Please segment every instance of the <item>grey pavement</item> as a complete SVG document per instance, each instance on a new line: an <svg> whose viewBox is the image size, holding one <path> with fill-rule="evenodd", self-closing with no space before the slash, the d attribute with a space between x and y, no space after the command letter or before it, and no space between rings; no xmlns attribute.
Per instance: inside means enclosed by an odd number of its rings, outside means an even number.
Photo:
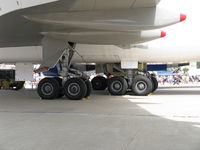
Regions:
<svg viewBox="0 0 200 150"><path fill-rule="evenodd" d="M18 91L0 91L0 150L200 150L200 87L183 87L179 88L160 88L156 93L151 96L145 97L137 97L132 95L120 96L109 96L106 91L94 92L89 100L73 101L64 99L58 100L41 100L37 95L35 91L26 90Z"/></svg>

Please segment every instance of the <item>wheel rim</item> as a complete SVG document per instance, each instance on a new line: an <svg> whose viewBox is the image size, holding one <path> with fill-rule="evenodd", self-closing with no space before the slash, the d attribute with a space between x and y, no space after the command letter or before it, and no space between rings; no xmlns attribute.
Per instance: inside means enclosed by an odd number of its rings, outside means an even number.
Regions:
<svg viewBox="0 0 200 150"><path fill-rule="evenodd" d="M120 92L122 90L123 86L121 82L119 81L115 81L113 82L112 82L111 86L114 92Z"/></svg>
<svg viewBox="0 0 200 150"><path fill-rule="evenodd" d="M136 87L139 92L143 92L147 90L147 83L144 81L140 81L136 83Z"/></svg>
<svg viewBox="0 0 200 150"><path fill-rule="evenodd" d="M69 85L67 90L70 95L75 96L79 94L81 89L78 83L73 83L69 84Z"/></svg>
<svg viewBox="0 0 200 150"><path fill-rule="evenodd" d="M54 90L53 85L50 83L44 83L41 88L42 93L48 96L52 94Z"/></svg>

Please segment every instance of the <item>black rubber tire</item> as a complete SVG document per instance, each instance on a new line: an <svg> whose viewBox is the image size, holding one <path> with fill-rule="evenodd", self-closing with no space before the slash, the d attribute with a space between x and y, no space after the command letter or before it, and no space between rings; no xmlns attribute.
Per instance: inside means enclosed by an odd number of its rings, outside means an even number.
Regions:
<svg viewBox="0 0 200 150"><path fill-rule="evenodd" d="M90 96L92 91L92 85L90 81L88 80L86 80L85 83L87 87L87 91L85 97L86 98Z"/></svg>
<svg viewBox="0 0 200 150"><path fill-rule="evenodd" d="M155 92L158 88L158 82L156 78L152 76L151 79L153 83L153 88L152 92Z"/></svg>
<svg viewBox="0 0 200 150"><path fill-rule="evenodd" d="M86 84L84 80L80 78L70 78L72 79L68 79L65 83L63 89L66 97L71 100L80 100L85 97L85 96L87 92L87 88Z"/></svg>
<svg viewBox="0 0 200 150"><path fill-rule="evenodd" d="M62 83L63 79L58 77L55 77L55 78L58 82L60 87L60 91L58 97L56 98L61 98L65 95L63 90L63 86Z"/></svg>
<svg viewBox="0 0 200 150"><path fill-rule="evenodd" d="M41 80L38 85L37 91L39 96L43 99L51 100L52 99L57 98L60 92L60 88L59 84L57 80L53 78L45 78ZM46 90L45 88L46 86Z"/></svg>
<svg viewBox="0 0 200 150"><path fill-rule="evenodd" d="M138 96L146 96L152 92L153 86L152 80L145 76L139 75L137 76L133 79L132 90L133 93Z"/></svg>
<svg viewBox="0 0 200 150"><path fill-rule="evenodd" d="M109 79L108 86L108 90L111 95L125 95L127 91L128 87L128 84L126 80L122 77L113 77Z"/></svg>
<svg viewBox="0 0 200 150"><path fill-rule="evenodd" d="M106 78L102 76L100 76L93 78L92 81L91 80L93 90L105 90L107 87L107 79Z"/></svg>
<svg viewBox="0 0 200 150"><path fill-rule="evenodd" d="M56 79L58 82L61 88L62 86L62 79L58 77L53 78Z"/></svg>

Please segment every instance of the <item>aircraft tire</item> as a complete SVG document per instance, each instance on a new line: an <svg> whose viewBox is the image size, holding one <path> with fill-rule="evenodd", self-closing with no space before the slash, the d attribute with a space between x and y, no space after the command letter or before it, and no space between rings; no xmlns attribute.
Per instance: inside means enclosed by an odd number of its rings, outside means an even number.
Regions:
<svg viewBox="0 0 200 150"><path fill-rule="evenodd" d="M68 79L65 83L63 89L66 97L71 100L80 100L86 96L87 92L87 86L84 80L80 78L70 78L72 79Z"/></svg>
<svg viewBox="0 0 200 150"><path fill-rule="evenodd" d="M155 92L157 90L158 86L158 82L156 78L155 77L151 77L151 79L153 83L153 88L152 92Z"/></svg>
<svg viewBox="0 0 200 150"><path fill-rule="evenodd" d="M85 83L87 87L87 91L85 97L86 98L90 96L92 91L92 85L90 81L88 80L86 80Z"/></svg>
<svg viewBox="0 0 200 150"><path fill-rule="evenodd" d="M43 99L52 99L57 98L60 92L60 88L59 84L57 80L53 78L45 78L41 80L38 85L37 91L39 96Z"/></svg>
<svg viewBox="0 0 200 150"><path fill-rule="evenodd" d="M57 97L57 98L61 98L65 95L63 89L62 81L63 81L61 78L57 77L54 78L58 81L60 87L60 91L58 96Z"/></svg>
<svg viewBox="0 0 200 150"><path fill-rule="evenodd" d="M132 90L133 93L138 96L146 96L151 93L153 89L153 85L152 80L145 76L139 75L137 76L133 79Z"/></svg>
<svg viewBox="0 0 200 150"><path fill-rule="evenodd" d="M56 79L58 82L61 87L62 85L62 79L58 77L53 78Z"/></svg>
<svg viewBox="0 0 200 150"><path fill-rule="evenodd" d="M105 90L107 87L107 79L106 78L102 76L100 76L93 78L92 81L91 80L93 90Z"/></svg>
<svg viewBox="0 0 200 150"><path fill-rule="evenodd" d="M108 90L111 95L125 95L127 91L128 87L128 84L126 80L122 77L113 77L109 79L108 86Z"/></svg>

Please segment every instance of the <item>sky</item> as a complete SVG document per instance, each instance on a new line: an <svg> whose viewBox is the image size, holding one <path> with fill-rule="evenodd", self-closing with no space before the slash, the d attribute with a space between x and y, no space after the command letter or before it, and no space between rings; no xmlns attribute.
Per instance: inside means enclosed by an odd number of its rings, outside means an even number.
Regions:
<svg viewBox="0 0 200 150"><path fill-rule="evenodd" d="M183 22L161 29L162 30L166 31L167 35L165 38L153 41L154 42L149 42L152 44L156 44L157 46L165 44L169 44L169 43L174 45L178 44L183 43L187 45L192 45L199 44L199 48L200 46L200 37L199 39L200 31L200 0L161 0L161 1L158 6L161 7L162 7L173 12L179 12L187 15L187 20Z"/></svg>

